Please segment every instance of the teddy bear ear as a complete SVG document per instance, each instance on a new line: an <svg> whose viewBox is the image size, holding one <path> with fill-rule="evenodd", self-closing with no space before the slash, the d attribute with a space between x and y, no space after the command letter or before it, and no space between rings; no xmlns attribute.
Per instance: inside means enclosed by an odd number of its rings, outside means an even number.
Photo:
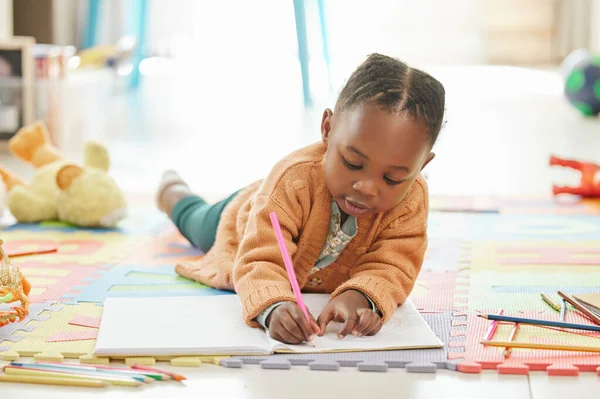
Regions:
<svg viewBox="0 0 600 399"><path fill-rule="evenodd" d="M56 178L56 182L59 188L63 190L67 189L72 185L73 181L83 173L83 169L76 165L64 165L58 172Z"/></svg>

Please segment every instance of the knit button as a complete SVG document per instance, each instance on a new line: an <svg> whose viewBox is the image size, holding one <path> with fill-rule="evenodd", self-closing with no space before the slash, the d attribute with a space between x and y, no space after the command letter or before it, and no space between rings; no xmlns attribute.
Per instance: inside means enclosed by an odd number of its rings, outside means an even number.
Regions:
<svg viewBox="0 0 600 399"><path fill-rule="evenodd" d="M312 277L308 283L308 284L312 286L317 286L321 284L322 283L322 279L318 277Z"/></svg>

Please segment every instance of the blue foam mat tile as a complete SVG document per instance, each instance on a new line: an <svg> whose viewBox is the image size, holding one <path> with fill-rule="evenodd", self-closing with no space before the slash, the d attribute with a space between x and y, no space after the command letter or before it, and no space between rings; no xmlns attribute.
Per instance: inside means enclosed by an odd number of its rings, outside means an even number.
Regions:
<svg viewBox="0 0 600 399"><path fill-rule="evenodd" d="M488 241L493 240L508 241L538 239L544 239L549 240L558 239L571 242L576 241L600 240L600 216L596 215L530 215L508 214L482 214L432 213L428 221L428 233L430 237L437 239L462 239L476 241Z"/></svg>
<svg viewBox="0 0 600 399"><path fill-rule="evenodd" d="M436 313L423 313L422 316L444 344L444 348L383 351L304 354L276 354L268 356L244 356L232 357L240 360L245 364L258 364L267 360L278 361L288 361L292 365L308 364L310 370L337 370L341 367L355 367L360 371L385 371L389 368L405 367L408 371L430 373L440 368L455 369L455 360L448 360L448 352L459 352L465 348L449 347L450 335L451 330L457 328L452 326L452 320L460 316L453 316L453 310ZM453 336L452 341L456 342L459 337ZM303 362L296 362L299 358Z"/></svg>
<svg viewBox="0 0 600 399"><path fill-rule="evenodd" d="M159 266L151 268L135 265L120 265L93 272L95 276L86 279L87 285L79 285L72 288L72 292L62 297L64 303L71 304L76 304L80 302L97 303L103 303L107 297L118 297L122 298L139 297L149 297L162 296L166 297L193 296L232 295L232 292L210 288L191 280L183 278L176 273L172 265ZM151 286L152 290L130 291L112 291L112 288L119 286Z"/></svg>

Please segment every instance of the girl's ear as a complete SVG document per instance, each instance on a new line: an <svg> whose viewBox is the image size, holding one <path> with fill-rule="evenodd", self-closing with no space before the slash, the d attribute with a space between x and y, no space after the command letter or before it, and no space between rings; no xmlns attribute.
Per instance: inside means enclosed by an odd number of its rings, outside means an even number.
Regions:
<svg viewBox="0 0 600 399"><path fill-rule="evenodd" d="M333 113L331 109L328 108L324 110L322 119L321 126L322 139L325 144L327 144L330 132L331 132L332 125L332 121Z"/></svg>
<svg viewBox="0 0 600 399"><path fill-rule="evenodd" d="M429 162L435 157L435 153L434 152L430 152L422 166L421 169L422 170L426 167Z"/></svg>

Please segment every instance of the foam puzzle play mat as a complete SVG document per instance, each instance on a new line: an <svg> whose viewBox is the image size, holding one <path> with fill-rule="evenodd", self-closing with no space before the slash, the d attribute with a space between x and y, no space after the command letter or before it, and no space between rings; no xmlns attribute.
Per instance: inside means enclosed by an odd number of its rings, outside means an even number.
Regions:
<svg viewBox="0 0 600 399"><path fill-rule="evenodd" d="M576 375L587 372L600 373L600 310L587 305L588 314L570 302L600 294L600 202L546 198L504 198L432 197L429 225L429 244L423 268L411 297L412 302L445 346L436 349L308 354L277 354L265 356L194 356L170 358L126 358L125 362L152 364L163 361L182 366L195 366L208 362L227 367L243 367L248 364L258 364L263 368L290 369L306 366L312 370L337 370L350 367L358 371L384 372L392 368L405 368L407 372L432 373L441 368L477 374L486 369L508 374L526 374L532 371L544 371L552 375ZM174 270L175 263L201 256L174 228L165 216L150 205L139 205L115 229L80 229L63 223L11 224L1 227L2 248L31 285L27 315L20 323L17 314L3 316L4 324L0 328L0 360L14 360L30 358L58 361L77 358L82 363L107 363L110 359L94 357L93 353L105 299L115 297L163 297L221 295L225 293L178 276ZM513 322L514 317L558 322L555 326ZM0 292L0 311L8 312L15 302L9 303L10 293ZM592 326L589 330L567 328L559 323ZM506 316L508 320L490 320L479 316L488 314ZM570 299L564 301L559 292Z"/></svg>

